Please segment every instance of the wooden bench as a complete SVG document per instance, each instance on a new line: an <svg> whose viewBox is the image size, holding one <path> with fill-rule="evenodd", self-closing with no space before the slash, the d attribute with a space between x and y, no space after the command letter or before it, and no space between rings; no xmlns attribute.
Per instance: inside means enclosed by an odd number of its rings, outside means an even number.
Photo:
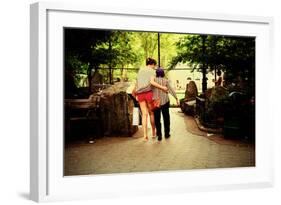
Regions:
<svg viewBox="0 0 281 205"><path fill-rule="evenodd" d="M92 135L95 134L96 137L103 137L103 127L101 117L100 100L99 96L94 99L65 99L64 105L65 105L65 126L66 137L73 138L78 138L84 137L85 134L87 138ZM78 136L82 134L84 136Z"/></svg>

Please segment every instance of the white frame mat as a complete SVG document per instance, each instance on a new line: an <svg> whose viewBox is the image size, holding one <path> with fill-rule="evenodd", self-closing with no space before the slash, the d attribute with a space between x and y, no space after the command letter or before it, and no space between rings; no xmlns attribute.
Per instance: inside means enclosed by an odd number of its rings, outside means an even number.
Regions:
<svg viewBox="0 0 281 205"><path fill-rule="evenodd" d="M269 79L269 72L272 67L273 19L269 17L231 15L174 11L148 10L117 8L98 8L94 5L63 3L53 3L40 2L31 5L30 26L30 93L30 112L31 117L30 138L31 149L30 154L31 165L30 176L30 198L35 201L45 201L83 199L90 199L104 197L124 196L187 192L262 187L268 187L273 186L273 134L269 126L273 116L263 107L270 107L269 97L270 81L268 87L262 85L263 79ZM63 37L62 33L64 27L72 27L95 28L146 31L174 32L183 33L197 33L248 36L256 36L256 166L247 168L214 169L148 173L140 173L63 177L63 83ZM265 122L265 118L270 122Z"/></svg>

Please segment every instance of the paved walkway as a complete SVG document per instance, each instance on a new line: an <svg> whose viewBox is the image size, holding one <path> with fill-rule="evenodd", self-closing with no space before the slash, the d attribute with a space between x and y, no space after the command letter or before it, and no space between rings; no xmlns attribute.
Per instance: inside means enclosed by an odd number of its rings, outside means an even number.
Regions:
<svg viewBox="0 0 281 205"><path fill-rule="evenodd" d="M132 138L116 137L107 137L95 140L94 143L74 143L66 146L65 151L65 175L80 175L99 174L158 171L215 168L242 167L255 166L255 149L254 145L241 142L225 140L220 136L212 136L197 129L193 118L185 116L183 113L180 113L178 108L170 108L171 122L171 138L166 140L164 138L160 143L155 139L150 138L148 142L143 142L141 128Z"/></svg>

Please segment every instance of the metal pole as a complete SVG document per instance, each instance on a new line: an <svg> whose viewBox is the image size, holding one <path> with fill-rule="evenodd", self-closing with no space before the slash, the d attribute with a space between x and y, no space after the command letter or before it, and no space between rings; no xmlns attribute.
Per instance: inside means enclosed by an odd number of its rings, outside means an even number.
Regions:
<svg viewBox="0 0 281 205"><path fill-rule="evenodd" d="M159 68L161 64L160 63L160 34L158 31L158 66Z"/></svg>

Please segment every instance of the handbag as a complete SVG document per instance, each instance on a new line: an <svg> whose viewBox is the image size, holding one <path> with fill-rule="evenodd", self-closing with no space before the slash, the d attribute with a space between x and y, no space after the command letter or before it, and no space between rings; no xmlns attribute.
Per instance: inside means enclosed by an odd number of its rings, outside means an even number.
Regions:
<svg viewBox="0 0 281 205"><path fill-rule="evenodd" d="M161 104L160 106L160 98L156 98L158 99L154 99L151 104L151 110L154 111L159 108L160 108Z"/></svg>
<svg viewBox="0 0 281 205"><path fill-rule="evenodd" d="M159 96L159 92L158 95L152 102L151 105L151 110L154 111L160 108L161 106L160 97ZM164 86L167 86L167 82L166 85Z"/></svg>
<svg viewBox="0 0 281 205"><path fill-rule="evenodd" d="M137 126L142 124L141 114L140 109L139 107L134 107L133 110L132 125Z"/></svg>

